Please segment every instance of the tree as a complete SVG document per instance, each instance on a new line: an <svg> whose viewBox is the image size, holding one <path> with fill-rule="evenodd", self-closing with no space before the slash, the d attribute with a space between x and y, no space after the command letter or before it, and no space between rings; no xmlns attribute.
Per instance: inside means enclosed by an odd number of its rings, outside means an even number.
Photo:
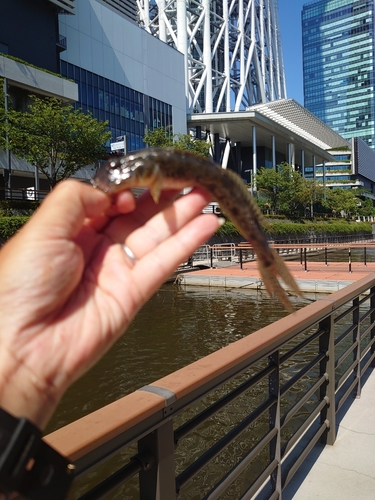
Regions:
<svg viewBox="0 0 375 500"><path fill-rule="evenodd" d="M164 127L160 127L152 131L148 132L142 140L151 147L173 147L180 150L189 151L203 157L208 157L211 144L199 139L193 138L188 134L180 134L170 135Z"/></svg>
<svg viewBox="0 0 375 500"><path fill-rule="evenodd" d="M5 110L5 106L4 83L4 79L0 77L0 149L4 150L7 148L6 135L6 124L7 118ZM8 104L10 107L11 103L10 98L8 96Z"/></svg>
<svg viewBox="0 0 375 500"><path fill-rule="evenodd" d="M80 110L74 110L73 105L67 105L55 98L39 98L31 95L32 102L27 112L10 111L8 129L9 140L8 147L15 155L26 160L33 165L46 176L51 187L61 180L71 176L81 168L94 162L103 156L106 150L105 143L111 138L111 133L106 130L108 123L95 120L90 113L85 114Z"/></svg>
<svg viewBox="0 0 375 500"><path fill-rule="evenodd" d="M151 147L173 147L173 135L169 134L167 130L163 127L160 127L148 132L144 137L143 141Z"/></svg>
<svg viewBox="0 0 375 500"><path fill-rule="evenodd" d="M326 199L322 201L322 205L337 213L354 214L358 213L358 207L360 200L356 196L354 192L350 189L328 189L326 192Z"/></svg>
<svg viewBox="0 0 375 500"><path fill-rule="evenodd" d="M283 212L292 216L300 215L300 209L302 206L302 202L303 198L302 193L304 182L302 174L294 169L293 166L283 162L278 168L281 178L281 192L280 194L281 208Z"/></svg>
<svg viewBox="0 0 375 500"><path fill-rule="evenodd" d="M304 209L305 213L309 210L312 217L314 210L313 211L314 204L319 203L323 200L324 194L324 187L322 183L318 182L314 179L309 179L303 178L303 182L302 187L300 193L300 202Z"/></svg>
<svg viewBox="0 0 375 500"><path fill-rule="evenodd" d="M375 214L375 208L373 202L373 200L368 197L364 196L365 190L358 192L358 196L360 196L359 202L361 206L358 206L358 214L364 216L374 216Z"/></svg>
<svg viewBox="0 0 375 500"><path fill-rule="evenodd" d="M271 212L277 213L280 207L281 179L280 173L272 168L270 169L262 167L258 172L255 177L255 184L258 191L264 195L270 205Z"/></svg>
<svg viewBox="0 0 375 500"><path fill-rule="evenodd" d="M302 198L301 194L303 186L303 176L291 166L286 163L281 163L276 169L270 168L261 168L255 177L255 181L258 191L264 195L270 204L272 213L281 212L292 215L296 214Z"/></svg>

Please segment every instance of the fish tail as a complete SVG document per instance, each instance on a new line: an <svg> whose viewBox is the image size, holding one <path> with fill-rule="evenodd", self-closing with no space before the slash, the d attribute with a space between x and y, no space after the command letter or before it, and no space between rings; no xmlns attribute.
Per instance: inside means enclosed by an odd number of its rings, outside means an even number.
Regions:
<svg viewBox="0 0 375 500"><path fill-rule="evenodd" d="M274 258L274 266L277 273L284 282L290 288L298 295L302 296L301 292L298 285L288 269L284 262L275 249L271 248Z"/></svg>
<svg viewBox="0 0 375 500"><path fill-rule="evenodd" d="M302 295L300 290L292 275L290 273L284 262L275 250L271 248L272 256L273 256L272 265L264 266L260 259L259 261L259 269L266 289L270 296L276 296L279 300L289 312L294 312L294 308L290 301L288 296L278 280L278 276L283 280L285 284L297 294Z"/></svg>

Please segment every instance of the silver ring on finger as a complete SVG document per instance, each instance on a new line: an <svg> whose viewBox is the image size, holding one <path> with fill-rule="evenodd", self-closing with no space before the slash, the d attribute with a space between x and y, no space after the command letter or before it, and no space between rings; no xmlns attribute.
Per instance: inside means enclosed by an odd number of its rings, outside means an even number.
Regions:
<svg viewBox="0 0 375 500"><path fill-rule="evenodd" d="M137 259L134 254L132 250L125 244L123 244L122 247L126 255L131 262L133 266L134 266L137 261Z"/></svg>

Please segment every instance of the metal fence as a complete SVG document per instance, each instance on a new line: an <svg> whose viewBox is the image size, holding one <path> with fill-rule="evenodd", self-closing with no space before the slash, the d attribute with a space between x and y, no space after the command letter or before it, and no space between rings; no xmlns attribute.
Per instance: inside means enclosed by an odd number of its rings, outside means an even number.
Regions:
<svg viewBox="0 0 375 500"><path fill-rule="evenodd" d="M35 201L42 201L47 195L50 191L41 190L37 190L33 187L28 187L24 188L11 188L13 189L5 188L0 188L0 200L14 200Z"/></svg>
<svg viewBox="0 0 375 500"><path fill-rule="evenodd" d="M296 243L292 244L272 244L279 254L290 260L299 260L305 271L308 271L308 261L322 261L326 266L330 262L337 262L337 256L334 252L338 250L346 252L349 273L352 271L353 251L356 252L356 260L363 263L365 267L368 262L374 260L375 243L371 240L367 242L355 242L335 244L300 244ZM243 269L244 264L255 261L256 256L251 243L226 243L224 244L217 244L210 246L204 245L204 254L206 258L202 258L202 246L197 252L193 254L190 260L191 266L202 264L212 267L219 267L238 266ZM315 258L320 255L320 259Z"/></svg>
<svg viewBox="0 0 375 500"><path fill-rule="evenodd" d="M219 260L224 260L231 261L235 258L236 254L236 245L233 243L227 243L223 244L215 244L212 246L213 252L213 258Z"/></svg>
<svg viewBox="0 0 375 500"><path fill-rule="evenodd" d="M91 414L47 436L49 442L76 463L76 478L70 498L91 499L104 498L155 499L196 498L277 499L314 446L319 441L332 445L336 437L336 414L347 399L360 394L363 377L368 368L375 366L375 274L371 274L357 282L306 307Z"/></svg>

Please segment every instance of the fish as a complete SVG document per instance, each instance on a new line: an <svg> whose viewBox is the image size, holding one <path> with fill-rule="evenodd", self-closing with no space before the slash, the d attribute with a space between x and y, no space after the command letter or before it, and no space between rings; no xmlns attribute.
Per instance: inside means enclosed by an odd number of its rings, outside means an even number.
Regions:
<svg viewBox="0 0 375 500"><path fill-rule="evenodd" d="M208 159L186 151L182 151L171 148L150 148L134 152L126 156L118 157L110 160L99 167L92 180L92 185L110 195L126 190L137 188L148 188L155 203L157 203L163 189L173 189L182 190L189 187L198 187L208 192L212 199L218 203L222 212L236 227L242 235L252 246L257 257L257 262L264 286L271 297L275 296L289 312L293 312L294 308L286 292L280 283L279 278L297 295L301 295L298 285L278 253L270 246L262 226L267 228L267 223L255 200L239 176L233 171L222 168Z"/></svg>

